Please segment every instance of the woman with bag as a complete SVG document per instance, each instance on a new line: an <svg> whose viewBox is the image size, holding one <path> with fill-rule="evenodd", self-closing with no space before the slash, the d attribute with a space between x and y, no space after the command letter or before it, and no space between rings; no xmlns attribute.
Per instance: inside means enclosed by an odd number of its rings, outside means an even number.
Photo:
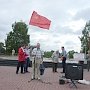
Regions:
<svg viewBox="0 0 90 90"><path fill-rule="evenodd" d="M57 72L57 68L59 55L59 51L58 50L54 52L51 57L52 57L52 70L53 72Z"/></svg>

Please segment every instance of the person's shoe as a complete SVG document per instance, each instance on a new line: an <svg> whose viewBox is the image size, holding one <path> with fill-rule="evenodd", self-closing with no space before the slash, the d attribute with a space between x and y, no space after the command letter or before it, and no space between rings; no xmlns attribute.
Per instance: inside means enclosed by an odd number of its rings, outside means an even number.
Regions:
<svg viewBox="0 0 90 90"><path fill-rule="evenodd" d="M15 73L18 74L18 72Z"/></svg>
<svg viewBox="0 0 90 90"><path fill-rule="evenodd" d="M40 80L40 77L38 77L38 80Z"/></svg>
<svg viewBox="0 0 90 90"><path fill-rule="evenodd" d="M26 73L31 73L28 71L26 71Z"/></svg>
<svg viewBox="0 0 90 90"><path fill-rule="evenodd" d="M32 76L31 79L32 80L36 79Z"/></svg>
<svg viewBox="0 0 90 90"><path fill-rule="evenodd" d="M25 74L25 72L21 72L21 74Z"/></svg>
<svg viewBox="0 0 90 90"><path fill-rule="evenodd" d="M58 73L58 71L54 71L57 73Z"/></svg>
<svg viewBox="0 0 90 90"><path fill-rule="evenodd" d="M65 72L61 72L59 73L63 73Z"/></svg>

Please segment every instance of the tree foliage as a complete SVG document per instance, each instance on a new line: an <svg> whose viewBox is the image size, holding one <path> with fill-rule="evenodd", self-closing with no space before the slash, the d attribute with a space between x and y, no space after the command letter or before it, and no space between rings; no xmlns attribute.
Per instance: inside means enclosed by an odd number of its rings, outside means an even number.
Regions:
<svg viewBox="0 0 90 90"><path fill-rule="evenodd" d="M14 22L16 23L12 24L12 27L13 31L10 31L8 35L7 33L7 39L5 41L6 47L6 51L7 53L11 53L11 52L13 48L16 52L17 54L18 49L22 43L24 44L28 44L29 42L29 35L27 34L28 32L28 27L24 22L20 21L21 22Z"/></svg>
<svg viewBox="0 0 90 90"><path fill-rule="evenodd" d="M54 51L48 51L44 52L44 57L49 58L51 57Z"/></svg>
<svg viewBox="0 0 90 90"><path fill-rule="evenodd" d="M69 59L73 58L74 53L77 53L73 50L72 50L68 52L68 57Z"/></svg>
<svg viewBox="0 0 90 90"><path fill-rule="evenodd" d="M82 31L82 36L80 38L82 51L84 54L86 52L87 54L87 52L90 48L90 35L89 37L90 31L90 21L88 22L87 22L83 30Z"/></svg>
<svg viewBox="0 0 90 90"><path fill-rule="evenodd" d="M5 52L4 43L0 42L0 54L5 54Z"/></svg>

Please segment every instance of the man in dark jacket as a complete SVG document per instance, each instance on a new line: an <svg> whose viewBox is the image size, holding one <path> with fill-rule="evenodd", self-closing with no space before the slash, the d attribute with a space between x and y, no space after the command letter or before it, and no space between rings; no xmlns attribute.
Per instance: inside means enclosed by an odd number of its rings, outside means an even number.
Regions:
<svg viewBox="0 0 90 90"><path fill-rule="evenodd" d="M66 61L67 54L66 53L66 49L65 51L64 47L61 47L62 53L61 54L62 62L63 72L61 73L65 73Z"/></svg>

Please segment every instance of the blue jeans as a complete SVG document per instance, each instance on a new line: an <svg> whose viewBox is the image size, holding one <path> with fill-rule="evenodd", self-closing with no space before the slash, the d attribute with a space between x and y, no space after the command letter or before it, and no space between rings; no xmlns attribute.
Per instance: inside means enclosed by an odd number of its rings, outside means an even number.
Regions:
<svg viewBox="0 0 90 90"><path fill-rule="evenodd" d="M66 57L63 57L62 64L63 69L63 73L65 73L66 63Z"/></svg>
<svg viewBox="0 0 90 90"><path fill-rule="evenodd" d="M25 67L27 73L28 72L28 68L30 64L30 60L29 56L26 60L25 65L26 63Z"/></svg>
<svg viewBox="0 0 90 90"><path fill-rule="evenodd" d="M87 61L87 68L89 72L90 66L90 61Z"/></svg>

